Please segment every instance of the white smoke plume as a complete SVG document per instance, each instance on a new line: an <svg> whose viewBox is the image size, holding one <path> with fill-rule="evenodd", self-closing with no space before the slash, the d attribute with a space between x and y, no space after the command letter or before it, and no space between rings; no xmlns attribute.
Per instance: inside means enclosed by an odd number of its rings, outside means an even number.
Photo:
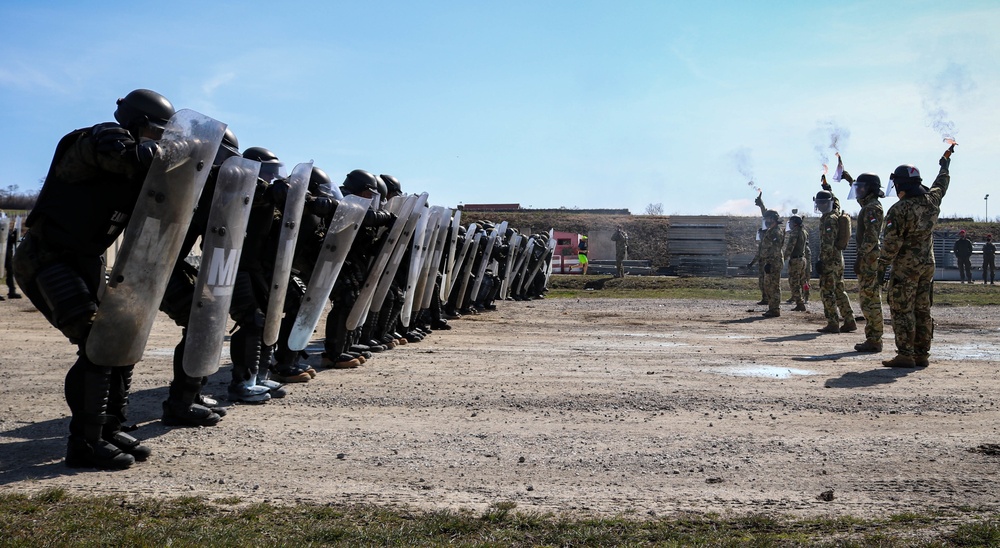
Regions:
<svg viewBox="0 0 1000 548"><path fill-rule="evenodd" d="M825 174L829 161L829 152L839 153L846 143L850 136L850 131L846 128L839 125L834 120L824 120L817 123L817 127L812 133L812 141L815 143L814 148L823 167Z"/></svg>
<svg viewBox="0 0 1000 548"><path fill-rule="evenodd" d="M976 84L969 74L965 66L954 62L949 62L942 71L937 74L928 84L922 102L928 120L928 124L943 140L954 139L957 132L955 124L948 111L955 102L962 96L976 88Z"/></svg>
<svg viewBox="0 0 1000 548"><path fill-rule="evenodd" d="M754 180L754 175L750 148L742 147L729 153L730 160L738 172L748 181L747 185L759 194L761 190Z"/></svg>

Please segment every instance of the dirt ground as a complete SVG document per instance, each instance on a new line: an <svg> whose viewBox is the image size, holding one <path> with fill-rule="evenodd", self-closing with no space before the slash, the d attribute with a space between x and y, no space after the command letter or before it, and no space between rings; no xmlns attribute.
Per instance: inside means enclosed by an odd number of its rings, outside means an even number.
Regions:
<svg viewBox="0 0 1000 548"><path fill-rule="evenodd" d="M356 370L321 370L313 382L291 386L288 397L257 406L232 406L220 426L198 429L166 428L158 420L180 331L161 314L136 374L131 408L138 435L155 450L150 460L120 472L73 471L62 464L69 413L62 396L63 377L75 351L25 300L0 302L0 492L30 492L58 486L74 493L138 497L198 496L272 502L399 504L422 509L463 508L479 511L496 502L513 502L520 511L662 516L682 511L867 516L958 508L1000 511L1000 457L983 447L998 443L1000 359L996 308L936 308L937 331L929 369L897 370L882 367L879 360L893 354L865 355L851 351L861 334L819 335L823 321L819 303L810 303L811 311L762 320L762 308L736 301L577 299L502 303L498 311L453 321L454 328L382 354ZM205 390L224 400L230 371L226 361ZM319 367L319 343L313 341L311 362Z"/></svg>

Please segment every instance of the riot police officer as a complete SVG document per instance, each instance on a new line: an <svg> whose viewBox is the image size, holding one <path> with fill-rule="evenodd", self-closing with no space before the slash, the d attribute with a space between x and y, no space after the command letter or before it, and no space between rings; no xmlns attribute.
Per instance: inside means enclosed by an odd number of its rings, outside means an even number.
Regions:
<svg viewBox="0 0 1000 548"><path fill-rule="evenodd" d="M123 231L131 215L166 124L176 111L167 98L149 89L137 89L118 100L114 123L102 123L70 132L60 140L34 209L25 221L29 229L14 255L14 274L18 284L37 309L78 348L78 358L65 377L65 396L71 412L66 466L123 469L148 458L152 451L123 430L134 365L112 367L89 360L85 347L99 305L98 290L106 274L102 255Z"/></svg>

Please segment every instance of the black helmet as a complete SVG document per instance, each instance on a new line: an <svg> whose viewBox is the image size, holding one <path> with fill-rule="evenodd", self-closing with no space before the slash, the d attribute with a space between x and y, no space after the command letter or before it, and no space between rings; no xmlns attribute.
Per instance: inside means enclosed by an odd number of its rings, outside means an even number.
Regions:
<svg viewBox="0 0 1000 548"><path fill-rule="evenodd" d="M915 166L909 165L899 165L890 176L890 178L896 190L912 193L921 187L922 179L918 170Z"/></svg>
<svg viewBox="0 0 1000 548"><path fill-rule="evenodd" d="M816 210L821 213L829 213L833 208L833 195L830 191L822 190L815 195L814 202Z"/></svg>
<svg viewBox="0 0 1000 548"><path fill-rule="evenodd" d="M763 215L764 219L771 219L776 222L778 221L779 215L777 211L772 209L767 209Z"/></svg>
<svg viewBox="0 0 1000 548"><path fill-rule="evenodd" d="M884 197L884 193L881 188L881 181L879 175L872 173L861 173L855 180L854 184L858 191L858 197L861 198L871 193L877 193L880 197Z"/></svg>
<svg viewBox="0 0 1000 548"><path fill-rule="evenodd" d="M388 190L386 182L380 177L376 176L376 182L381 201L384 202L388 200Z"/></svg>
<svg viewBox="0 0 1000 548"><path fill-rule="evenodd" d="M396 177L389 175L383 174L379 176L385 183L387 187L388 197L393 197L402 194L401 185Z"/></svg>
<svg viewBox="0 0 1000 548"><path fill-rule="evenodd" d="M130 131L135 137L139 137L143 130L148 127L156 129L160 135L171 117L175 114L175 110L171 102L157 92L146 89L138 89L129 93L123 98L117 99L117 107L114 116L120 125Z"/></svg>
<svg viewBox="0 0 1000 548"><path fill-rule="evenodd" d="M320 197L320 196L331 197L339 200L343 198L340 190L334 187L330 178L323 170L313 165L308 185L308 190L313 196Z"/></svg>
<svg viewBox="0 0 1000 548"><path fill-rule="evenodd" d="M378 184L375 176L371 173L360 169L352 171L347 175L341 188L345 194L359 195L367 191L374 193L378 191Z"/></svg>
<svg viewBox="0 0 1000 548"><path fill-rule="evenodd" d="M213 163L215 165L220 165L228 158L240 155L238 140L230 128L227 127Z"/></svg>
<svg viewBox="0 0 1000 548"><path fill-rule="evenodd" d="M243 152L243 158L257 161L261 163L261 168L259 177L269 182L279 177L282 164L274 153L267 149L262 147L250 147Z"/></svg>

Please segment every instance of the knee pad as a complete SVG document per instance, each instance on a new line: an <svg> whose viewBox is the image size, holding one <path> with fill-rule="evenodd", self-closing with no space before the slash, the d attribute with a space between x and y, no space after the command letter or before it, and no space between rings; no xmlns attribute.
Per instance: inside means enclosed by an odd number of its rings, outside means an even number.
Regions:
<svg viewBox="0 0 1000 548"><path fill-rule="evenodd" d="M81 343L86 339L97 310L97 300L88 288L84 279L65 263L55 263L39 271L36 280L37 287L52 315L51 321L59 329L74 343Z"/></svg>

